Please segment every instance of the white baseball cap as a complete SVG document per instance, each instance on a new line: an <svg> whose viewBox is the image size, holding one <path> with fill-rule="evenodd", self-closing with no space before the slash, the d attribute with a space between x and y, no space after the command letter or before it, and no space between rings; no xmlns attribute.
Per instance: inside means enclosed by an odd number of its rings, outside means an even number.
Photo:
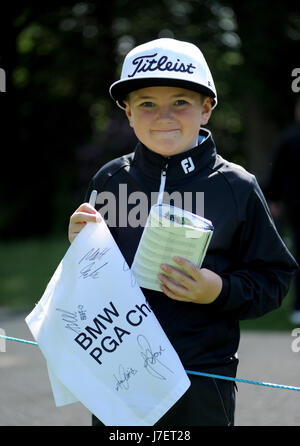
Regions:
<svg viewBox="0 0 300 446"><path fill-rule="evenodd" d="M151 86L172 86L189 89L203 94L212 98L212 109L217 105L217 95L213 79L210 70L202 53L198 47L191 43L169 38L160 38L138 46L131 50L127 55L124 61L120 80L113 83L109 90L111 96L121 108L126 109L123 101L128 93L132 91Z"/></svg>

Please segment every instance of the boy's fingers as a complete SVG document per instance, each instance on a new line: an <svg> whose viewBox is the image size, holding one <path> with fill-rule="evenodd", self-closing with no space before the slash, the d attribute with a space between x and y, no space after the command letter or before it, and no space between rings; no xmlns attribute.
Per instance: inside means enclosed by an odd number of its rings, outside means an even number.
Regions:
<svg viewBox="0 0 300 446"><path fill-rule="evenodd" d="M78 234L80 232L73 232L68 234L70 235L68 236L70 243L72 243Z"/></svg>
<svg viewBox="0 0 300 446"><path fill-rule="evenodd" d="M192 287L194 284L194 279L189 276L176 268L175 268L170 265L166 264L162 264L161 267L162 271L166 272L169 275L175 280L182 285L188 289Z"/></svg>
<svg viewBox="0 0 300 446"><path fill-rule="evenodd" d="M91 204L87 203L82 203L79 207L72 215L70 219L68 231L68 237L70 242L72 242L85 225L87 222L100 223L102 219L100 214Z"/></svg>
<svg viewBox="0 0 300 446"><path fill-rule="evenodd" d="M187 259L182 257L177 256L172 259L185 271L185 272L195 280L199 280L200 276L200 269L193 263Z"/></svg>
<svg viewBox="0 0 300 446"><path fill-rule="evenodd" d="M77 213L82 212L91 213L93 214L97 212L96 210L91 204L87 203L83 203L77 208L73 214L74 216Z"/></svg>
<svg viewBox="0 0 300 446"><path fill-rule="evenodd" d="M78 208L72 215L70 219L71 224L72 223L91 222L100 222L101 220L101 216L91 204L87 203L82 203Z"/></svg>
<svg viewBox="0 0 300 446"><path fill-rule="evenodd" d="M75 224L89 222L99 222L101 221L101 217L99 213L96 210L94 213L82 212L76 212L72 215L70 220L70 224Z"/></svg>

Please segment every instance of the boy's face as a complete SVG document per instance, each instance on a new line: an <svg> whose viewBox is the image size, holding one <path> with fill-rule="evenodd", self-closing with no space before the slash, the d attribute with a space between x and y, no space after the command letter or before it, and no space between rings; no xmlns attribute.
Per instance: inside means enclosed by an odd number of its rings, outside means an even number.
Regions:
<svg viewBox="0 0 300 446"><path fill-rule="evenodd" d="M160 86L158 87L149 87L131 92L129 96L128 101L124 101L126 105L126 114L129 120L131 126L134 130L137 137L143 144L151 150L165 157L171 156L188 150L198 145L198 135L200 126L207 123L211 114L211 99L207 97L203 100L201 95L196 92L181 88Z"/></svg>

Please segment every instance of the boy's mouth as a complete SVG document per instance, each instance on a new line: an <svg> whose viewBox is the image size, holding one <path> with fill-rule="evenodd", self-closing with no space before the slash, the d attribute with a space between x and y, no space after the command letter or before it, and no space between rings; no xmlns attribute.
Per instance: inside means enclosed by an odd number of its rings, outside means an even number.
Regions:
<svg viewBox="0 0 300 446"><path fill-rule="evenodd" d="M175 128L177 129L153 129L152 131L161 133L165 133L179 131L179 129Z"/></svg>

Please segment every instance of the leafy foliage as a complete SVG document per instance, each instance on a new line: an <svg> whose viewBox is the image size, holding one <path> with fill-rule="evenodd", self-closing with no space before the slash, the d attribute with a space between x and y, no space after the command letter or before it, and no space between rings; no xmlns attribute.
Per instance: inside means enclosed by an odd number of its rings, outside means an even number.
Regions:
<svg viewBox="0 0 300 446"><path fill-rule="evenodd" d="M109 85L119 77L123 57L133 46L158 37L172 37L193 42L202 50L212 71L218 93L219 103L208 126L212 131L220 153L224 156L249 168L263 181L267 173L271 155L278 133L292 118L292 108L296 96L291 89L291 71L296 67L300 34L300 19L296 2L263 1L241 2L237 0L162 0L158 2L130 0L112 0L105 2L91 0L79 2L59 1L46 4L38 2L8 6L1 16L1 41L6 47L1 51L0 66L5 69L7 81L6 94L1 93L2 122L1 141L3 149L2 180L0 190L3 211L0 215L1 236L7 238L65 232L70 214L82 200L90 177L104 163L110 159L133 150L136 140L122 113L111 100L108 93Z"/></svg>

